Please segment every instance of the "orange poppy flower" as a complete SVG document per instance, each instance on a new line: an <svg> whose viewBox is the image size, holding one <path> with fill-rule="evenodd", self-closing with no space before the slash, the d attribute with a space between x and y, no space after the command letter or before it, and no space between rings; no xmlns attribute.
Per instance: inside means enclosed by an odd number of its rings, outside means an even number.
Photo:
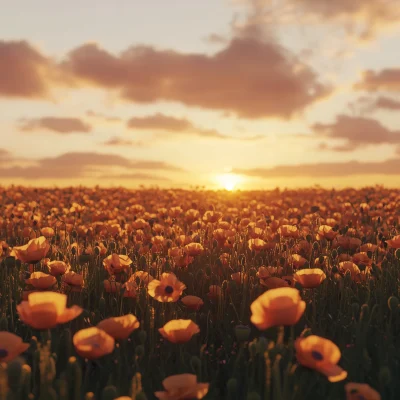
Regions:
<svg viewBox="0 0 400 400"><path fill-rule="evenodd" d="M132 260L126 255L120 255L113 253L103 260L103 264L104 268L108 271L110 275L112 275L116 273L119 273L126 269L132 264Z"/></svg>
<svg viewBox="0 0 400 400"><path fill-rule="evenodd" d="M26 245L15 247L12 248L16 258L23 262L33 264L37 263L43 259L46 255L50 249L50 245L44 236L34 239L30 240Z"/></svg>
<svg viewBox="0 0 400 400"><path fill-rule="evenodd" d="M36 329L49 329L53 328L58 324L63 324L72 320L79 316L83 310L81 307L75 305L70 308L66 308L67 299L66 295L54 292L36 292L29 294L28 301L24 301L17 305L17 310L21 320L26 324Z"/></svg>
<svg viewBox="0 0 400 400"><path fill-rule="evenodd" d="M139 328L140 324L136 317L132 314L128 314L120 317L113 317L103 320L99 323L97 325L98 328L103 330L115 339L119 340L123 340L128 338L131 333L135 330Z"/></svg>
<svg viewBox="0 0 400 400"><path fill-rule="evenodd" d="M252 311L251 322L261 331L273 326L284 325L293 325L297 323L305 311L306 303L302 301L298 290L294 288L286 287L282 288L272 289L259 296L251 305L251 313Z"/></svg>
<svg viewBox="0 0 400 400"><path fill-rule="evenodd" d="M198 311L204 303L202 299L201 298L196 296L189 295L184 297L181 300L184 305L188 308L192 310Z"/></svg>
<svg viewBox="0 0 400 400"><path fill-rule="evenodd" d="M41 233L44 237L49 238L50 238L55 235L55 230L50 227L46 227L41 229Z"/></svg>
<svg viewBox="0 0 400 400"><path fill-rule="evenodd" d="M391 239L386 241L389 247L396 249L400 248L400 235L396 235Z"/></svg>
<svg viewBox="0 0 400 400"><path fill-rule="evenodd" d="M216 285L212 285L209 287L209 291L207 294L208 298L214 300L218 299L221 295L222 294L222 290L220 286Z"/></svg>
<svg viewBox="0 0 400 400"><path fill-rule="evenodd" d="M69 285L72 291L81 291L84 284L83 275L77 273L73 271L70 271L65 274L63 278L63 282L68 285Z"/></svg>
<svg viewBox="0 0 400 400"><path fill-rule="evenodd" d="M134 280L137 278L138 278L141 284L147 285L152 281L154 280L154 277L152 276L147 272L142 271L138 271L133 274L133 275L129 280L129 281Z"/></svg>
<svg viewBox="0 0 400 400"><path fill-rule="evenodd" d="M103 283L105 292L110 293L115 293L120 291L122 286L120 282L112 281L108 280L104 280L104 282Z"/></svg>
<svg viewBox="0 0 400 400"><path fill-rule="evenodd" d="M168 322L161 328L158 329L160 333L164 338L173 343L184 343L190 340L194 334L196 334L200 332L199 326L191 320L178 319L176 320L172 320Z"/></svg>
<svg viewBox="0 0 400 400"><path fill-rule="evenodd" d="M290 237L295 239L299 237L300 234L298 229L297 226L293 225L283 225L279 227L278 232L281 236L286 238Z"/></svg>
<svg viewBox="0 0 400 400"><path fill-rule="evenodd" d="M299 363L304 366L318 371L326 376L330 382L336 382L344 380L347 376L347 372L337 365L341 357L341 353L338 347L331 341L315 335L309 335L311 336L297 338L295 342L296 356Z"/></svg>
<svg viewBox="0 0 400 400"><path fill-rule="evenodd" d="M288 259L289 263L291 263L292 264L294 268L302 268L305 264L307 261L306 259L298 254L292 254Z"/></svg>
<svg viewBox="0 0 400 400"><path fill-rule="evenodd" d="M160 302L176 302L179 298L186 287L183 283L178 280L174 273L163 273L160 281L155 279L151 281L148 285L148 292L151 297Z"/></svg>
<svg viewBox="0 0 400 400"><path fill-rule="evenodd" d="M123 288L125 288L124 297L126 297L135 298L137 295L137 291L136 293L137 287L137 286L135 282L133 281L126 281L128 282L124 283Z"/></svg>
<svg viewBox="0 0 400 400"><path fill-rule="evenodd" d="M185 248L186 253L190 256L196 256L201 254L205 251L204 250L203 246L199 243L190 243L186 245Z"/></svg>
<svg viewBox="0 0 400 400"><path fill-rule="evenodd" d="M83 329L77 332L73 337L73 343L76 351L80 356L91 360L99 358L104 356L113 352L115 344L115 339L104 331L96 327L90 327L92 328Z"/></svg>
<svg viewBox="0 0 400 400"><path fill-rule="evenodd" d="M161 392L155 392L154 395L160 400L178 400L197 399L201 399L208 393L209 385L208 383L197 383L197 379L196 375L188 374L180 374L178 375L174 375L164 379L162 383L165 391Z"/></svg>
<svg viewBox="0 0 400 400"><path fill-rule="evenodd" d="M360 270L357 265L350 261L339 262L339 268L340 272L345 273L348 271L349 271L353 280L355 280L360 273Z"/></svg>
<svg viewBox="0 0 400 400"><path fill-rule="evenodd" d="M25 281L28 284L32 285L35 289L44 290L48 289L52 287L56 284L57 281L55 277L51 275L41 272L33 272L30 276L30 278Z"/></svg>
<svg viewBox="0 0 400 400"><path fill-rule="evenodd" d="M367 384L355 383L351 382L346 384L345 383L346 400L381 400L380 394Z"/></svg>
<svg viewBox="0 0 400 400"><path fill-rule="evenodd" d="M267 244L264 240L256 238L257 239L249 239L248 241L248 245L249 249L253 251L253 250L258 252L266 248L267 248Z"/></svg>
<svg viewBox="0 0 400 400"><path fill-rule="evenodd" d="M338 232L334 231L332 227L328 225L322 225L318 228L318 232L316 236L317 240L320 240L324 238L329 241L331 241L337 236Z"/></svg>
<svg viewBox="0 0 400 400"><path fill-rule="evenodd" d="M47 266L49 270L49 273L54 276L57 276L65 274L69 269L70 267L69 265L62 261L54 260L56 261L51 261L47 263Z"/></svg>
<svg viewBox="0 0 400 400"><path fill-rule="evenodd" d="M319 268L316 268L312 269L304 269L297 271L294 275L294 280L298 282L302 285L303 288L315 288L319 286L326 277L325 273L320 269Z"/></svg>
<svg viewBox="0 0 400 400"><path fill-rule="evenodd" d="M289 283L285 280L281 278L277 277L269 277L271 278L261 279L260 278L260 283L261 285L266 287L269 289L274 289L278 288L287 287L289 286Z"/></svg>
<svg viewBox="0 0 400 400"><path fill-rule="evenodd" d="M30 345L29 343L24 343L20 337L14 334L7 332L2 331L0 334L0 362L7 362L12 360L28 349Z"/></svg>

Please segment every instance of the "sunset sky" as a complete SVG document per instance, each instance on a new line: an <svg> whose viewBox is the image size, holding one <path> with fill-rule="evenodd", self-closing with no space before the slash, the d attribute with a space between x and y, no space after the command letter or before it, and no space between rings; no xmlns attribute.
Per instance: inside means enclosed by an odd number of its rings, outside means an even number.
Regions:
<svg viewBox="0 0 400 400"><path fill-rule="evenodd" d="M38 186L94 185L135 187L139 185L167 187L205 186L214 189L236 185L240 189L269 189L277 187L302 187L318 184L325 187L362 186L373 185L400 186L400 2L396 0L196 0L115 0L23 1L0 0L0 185L19 184Z"/></svg>

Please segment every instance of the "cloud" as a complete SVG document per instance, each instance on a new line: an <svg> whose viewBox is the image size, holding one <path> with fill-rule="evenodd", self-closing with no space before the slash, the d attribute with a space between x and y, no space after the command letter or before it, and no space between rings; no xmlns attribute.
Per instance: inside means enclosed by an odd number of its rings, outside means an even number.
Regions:
<svg viewBox="0 0 400 400"><path fill-rule="evenodd" d="M113 180L144 180L146 181L151 180L151 181L155 180L160 181L160 180L165 181L171 181L171 179L161 176L152 174L140 173L125 173L123 174L117 174L103 175L99 177L99 179L104 180L110 179Z"/></svg>
<svg viewBox="0 0 400 400"><path fill-rule="evenodd" d="M131 146L142 147L144 144L144 142L140 141L135 141L126 139L119 137L113 137L111 138L105 142L103 144L107 146Z"/></svg>
<svg viewBox="0 0 400 400"><path fill-rule="evenodd" d="M224 139L251 141L260 140L266 137L261 135L256 135L249 137L236 137L222 134L216 130L212 129L205 129L195 126L192 122L185 118L179 118L159 113L142 117L133 117L127 121L127 128L132 129L158 131L162 131L174 134L183 134L199 136L211 138Z"/></svg>
<svg viewBox="0 0 400 400"><path fill-rule="evenodd" d="M9 97L42 98L48 96L48 80L51 69L51 62L32 46L25 41L8 41L0 40L0 96Z"/></svg>
<svg viewBox="0 0 400 400"><path fill-rule="evenodd" d="M38 160L31 160L32 166L15 166L0 167L0 176L5 179L8 178L18 178L30 180L41 179L63 179L90 178L94 173L99 172L103 169L108 169L117 167L125 169L129 173L138 170L161 170L173 172L182 171L182 169L173 165L161 161L143 160L136 160L132 161L124 157L113 154L104 154L92 152L70 152L54 157L43 158Z"/></svg>
<svg viewBox="0 0 400 400"><path fill-rule="evenodd" d="M369 145L375 145L391 143L400 143L400 131L391 130L385 127L378 121L371 118L359 117L355 117L343 115L339 115L334 123L330 124L326 124L318 123L313 125L312 128L316 137L320 137L332 139L340 139L345 140L345 144L338 146L329 148L330 150L341 151L349 151L361 147ZM323 148L327 148L324 143Z"/></svg>
<svg viewBox="0 0 400 400"><path fill-rule="evenodd" d="M383 90L388 91L400 92L400 68L388 68L382 70L378 72L371 70L367 70L362 73L361 81L355 84L354 88L358 90L364 90L372 92Z"/></svg>
<svg viewBox="0 0 400 400"><path fill-rule="evenodd" d="M375 174L390 175L400 175L400 158L379 162L363 162L353 161L342 163L337 162L329 163L302 164L296 165L282 165L270 168L239 169L235 169L231 172L238 174L255 177L266 178L309 177L315 178L328 177L344 177L354 175L371 175Z"/></svg>
<svg viewBox="0 0 400 400"><path fill-rule="evenodd" d="M41 117L43 118L31 119L22 119L21 122L20 129L26 132L40 130L45 129L59 134L82 133L87 133L91 131L92 127L88 124L77 118L48 117Z"/></svg>
<svg viewBox="0 0 400 400"><path fill-rule="evenodd" d="M400 101L386 96L380 96L376 98L365 96L360 96L356 101L349 103L349 108L354 112L360 112L362 115L369 114L375 111L381 110L392 111L396 111L400 110Z"/></svg>
<svg viewBox="0 0 400 400"><path fill-rule="evenodd" d="M108 116L102 113L95 112L91 110L88 110L86 113L87 116L103 120L107 122L120 122L123 120L119 117L113 116Z"/></svg>
<svg viewBox="0 0 400 400"><path fill-rule="evenodd" d="M290 53L271 40L265 41L245 37L232 39L223 49L212 55L183 53L170 50L159 50L152 47L140 46L132 47L118 55L114 55L94 44L85 44L70 52L60 67L65 71L83 82L100 87L119 90L122 97L127 100L140 103L149 103L159 101L168 101L179 102L185 105L223 111L229 111L240 117L249 118L276 117L289 118L329 93L329 89L318 81L316 73Z"/></svg>
<svg viewBox="0 0 400 400"><path fill-rule="evenodd" d="M249 4L252 10L252 12L246 24L254 29L260 29L261 25L261 21L265 24L284 23L325 25L331 23L344 28L348 35L364 40L369 40L375 37L378 32L389 27L396 28L400 18L400 5L398 1L372 0L291 0L273 3L267 0L242 0Z"/></svg>

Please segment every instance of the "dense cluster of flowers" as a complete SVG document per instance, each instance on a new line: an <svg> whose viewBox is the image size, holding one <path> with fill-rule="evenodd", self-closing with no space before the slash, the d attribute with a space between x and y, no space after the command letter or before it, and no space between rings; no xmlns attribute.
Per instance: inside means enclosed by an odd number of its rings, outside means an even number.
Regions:
<svg viewBox="0 0 400 400"><path fill-rule="evenodd" d="M48 190L13 187L1 189L0 230L0 393L8 393L9 398L128 399L255 399L272 398L278 400L316 398L360 400L390 399L400 395L400 322L400 232L397 228L400 221L400 192L377 187L358 190L327 191L317 188L297 191L243 192L222 192L146 189L138 190L73 188Z"/></svg>

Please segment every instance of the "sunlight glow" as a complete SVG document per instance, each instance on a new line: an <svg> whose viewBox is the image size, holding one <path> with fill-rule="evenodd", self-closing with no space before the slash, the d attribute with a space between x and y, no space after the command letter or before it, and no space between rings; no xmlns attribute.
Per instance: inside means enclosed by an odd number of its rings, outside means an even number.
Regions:
<svg viewBox="0 0 400 400"><path fill-rule="evenodd" d="M233 191L241 180L239 176L233 173L224 173L226 174L221 174L216 177L219 184L219 185L228 191Z"/></svg>

